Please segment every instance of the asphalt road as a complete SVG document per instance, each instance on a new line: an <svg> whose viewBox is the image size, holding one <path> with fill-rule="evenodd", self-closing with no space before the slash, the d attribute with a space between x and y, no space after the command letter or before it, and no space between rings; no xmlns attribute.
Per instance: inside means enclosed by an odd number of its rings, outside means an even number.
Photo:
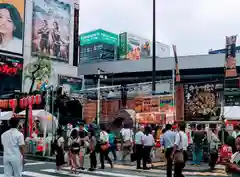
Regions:
<svg viewBox="0 0 240 177"><path fill-rule="evenodd" d="M82 171L77 174L71 174L69 170L70 170L69 167L64 167L60 174L55 171L55 163L51 162L44 162L29 160L27 160L27 162L24 167L23 177L72 177L70 176L79 177L165 177L166 175L165 170L159 170L155 169L147 171L136 171L135 168L130 168L130 165L127 169L125 166L116 164L114 169L110 169L108 164L107 166L106 164L106 169L104 170L97 170L93 172L86 171ZM192 172L184 172L185 176L191 176L195 177L206 176L220 176L217 174L202 173ZM4 176L3 160L1 156L0 159L0 177ZM87 163L86 166L87 168Z"/></svg>

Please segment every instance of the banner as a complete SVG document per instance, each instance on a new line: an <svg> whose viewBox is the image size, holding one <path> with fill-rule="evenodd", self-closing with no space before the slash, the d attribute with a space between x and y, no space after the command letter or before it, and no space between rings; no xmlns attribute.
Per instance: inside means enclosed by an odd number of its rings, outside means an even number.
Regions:
<svg viewBox="0 0 240 177"><path fill-rule="evenodd" d="M0 23L0 51L6 52L7 53L14 54L23 55L23 50L24 30L24 20L25 0L0 0L0 16L1 14Z"/></svg>
<svg viewBox="0 0 240 177"><path fill-rule="evenodd" d="M75 3L74 6L74 25L73 29L74 27L73 33L74 37L74 41L73 46L74 44L73 51L73 66L78 66L79 56L79 4Z"/></svg>
<svg viewBox="0 0 240 177"><path fill-rule="evenodd" d="M177 52L176 45L174 45L172 46L175 60L175 78L176 82L180 82L180 74L178 61Z"/></svg>
<svg viewBox="0 0 240 177"><path fill-rule="evenodd" d="M44 53L54 60L60 61L62 62L69 63L69 49L71 34L70 30L71 22L71 5L68 3L66 3L62 0L47 0L43 1L37 0L33 0L33 15L32 26L33 24L32 31L32 54L37 55L41 53Z"/></svg>
<svg viewBox="0 0 240 177"><path fill-rule="evenodd" d="M231 37L226 37L226 54L225 73L225 77L235 77L237 76L236 63L236 46L237 36L229 36Z"/></svg>
<svg viewBox="0 0 240 177"><path fill-rule="evenodd" d="M219 118L221 110L221 93L223 90L223 84L214 82L215 83L204 83L188 84L184 85L184 115L185 121L210 121L219 120Z"/></svg>
<svg viewBox="0 0 240 177"><path fill-rule="evenodd" d="M68 94L72 96L77 96L81 93L79 93L82 89L83 83L83 79L81 78L72 77L68 76L59 75L59 86L62 86L63 87L63 91Z"/></svg>

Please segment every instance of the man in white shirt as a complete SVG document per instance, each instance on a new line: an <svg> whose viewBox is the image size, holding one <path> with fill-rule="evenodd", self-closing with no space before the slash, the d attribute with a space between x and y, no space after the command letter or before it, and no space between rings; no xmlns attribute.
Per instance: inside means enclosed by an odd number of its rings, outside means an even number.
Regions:
<svg viewBox="0 0 240 177"><path fill-rule="evenodd" d="M179 176L183 177L182 171L185 165L186 157L184 157L184 151L188 150L187 149L188 144L188 140L187 136L185 132L185 124L183 123L179 125L179 131L180 132L176 133L174 145L173 151L171 156L172 160L175 154L176 156L176 153L182 153L183 159L183 161L181 162L175 162L174 165L174 172L175 176Z"/></svg>
<svg viewBox="0 0 240 177"><path fill-rule="evenodd" d="M3 145L4 153L3 161L4 165L4 176L6 177L10 177L12 176L17 177L21 177L22 175L23 160L25 141L24 143L24 138L23 134L19 131L17 130L18 122L19 122L16 118L12 118L11 120L10 118L10 125L11 129L5 132L1 135L1 141Z"/></svg>
<svg viewBox="0 0 240 177"><path fill-rule="evenodd" d="M126 157L126 156L130 155L131 150L132 146L133 138L134 133L133 132L130 128L124 128L120 131L122 138L122 161L124 161Z"/></svg>
<svg viewBox="0 0 240 177"><path fill-rule="evenodd" d="M164 147L166 159L167 159L167 177L172 177L172 162L173 164L171 156L173 150L175 139L176 133L171 130L172 129L172 125L168 124L166 126L166 132L161 136L163 136L161 140L161 145Z"/></svg>
<svg viewBox="0 0 240 177"><path fill-rule="evenodd" d="M142 157L143 143L144 132L143 134L144 127L142 126L140 126L137 133L135 135L135 147L137 159L137 167L135 168L140 169L141 169L141 160L143 156Z"/></svg>

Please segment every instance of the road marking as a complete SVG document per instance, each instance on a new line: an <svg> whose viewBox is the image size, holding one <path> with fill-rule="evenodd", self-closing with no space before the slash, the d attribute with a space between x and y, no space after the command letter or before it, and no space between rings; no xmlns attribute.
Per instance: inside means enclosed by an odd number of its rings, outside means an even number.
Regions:
<svg viewBox="0 0 240 177"><path fill-rule="evenodd" d="M115 177L145 177L147 176L143 176L128 174L122 174L111 172L100 171L96 171L90 172L92 171L87 171L87 173L92 174L94 174L89 176L95 177L92 175L101 175ZM57 171L53 169L44 169L40 171L46 172L53 173ZM64 173L68 175L72 175L75 176L75 174L68 173L70 172L68 171L62 171L58 174L64 174ZM83 173L84 173L83 169L82 171L80 171L80 175L81 177L81 172ZM85 176L87 177L85 173L83 176L85 177ZM77 175L78 177L80 176L78 175Z"/></svg>
<svg viewBox="0 0 240 177"><path fill-rule="evenodd" d="M72 174L68 171L62 171L58 173L57 174L68 175L68 176L81 177L99 177L99 176L84 174L85 173L76 174ZM56 175L56 171L55 169L45 169L40 171L51 173L55 173ZM41 177L39 176L32 176L35 177ZM133 175L129 175L129 177L131 176ZM48 177L47 175L46 177Z"/></svg>
<svg viewBox="0 0 240 177"><path fill-rule="evenodd" d="M45 162L35 162L33 163L26 163L24 166L39 165L42 165L47 163ZM0 165L0 168L3 168L4 166L5 165Z"/></svg>

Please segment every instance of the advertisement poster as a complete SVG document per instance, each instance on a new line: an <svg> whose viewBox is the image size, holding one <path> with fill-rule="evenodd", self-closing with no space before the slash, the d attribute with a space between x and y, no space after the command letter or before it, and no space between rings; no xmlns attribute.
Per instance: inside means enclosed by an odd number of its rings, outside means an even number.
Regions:
<svg viewBox="0 0 240 177"><path fill-rule="evenodd" d="M218 83L214 82L216 83L208 83L190 84L184 85L184 115L185 121L210 121L219 120L219 118L221 110L221 97L223 90L223 85L222 83Z"/></svg>
<svg viewBox="0 0 240 177"><path fill-rule="evenodd" d="M1 51L13 54L23 55L23 51L24 31L24 16L25 4L25 0L0 0L0 17L1 15L0 22L0 51Z"/></svg>
<svg viewBox="0 0 240 177"><path fill-rule="evenodd" d="M12 92L15 90L20 90L21 92L22 83L22 79L23 63L23 59L21 58L8 57L3 55L0 55L0 82L1 80L0 89L0 95L6 93Z"/></svg>
<svg viewBox="0 0 240 177"><path fill-rule="evenodd" d="M70 33L71 19L71 6L67 0L47 0L43 1L37 0L33 0L33 13L32 44L32 54L37 55L41 53L48 55L51 59L56 60L62 62L69 63L69 51L70 37L71 31Z"/></svg>
<svg viewBox="0 0 240 177"><path fill-rule="evenodd" d="M142 58L147 58L152 56L152 44L151 40L145 38L129 33L124 32L126 33L121 33L119 36L119 51L120 59L133 60L139 60ZM156 56L165 57L169 57L170 55L170 48L169 46L159 42L156 42Z"/></svg>
<svg viewBox="0 0 240 177"><path fill-rule="evenodd" d="M63 91L69 95L73 96L77 96L81 93L78 93L82 90L83 80L82 78L79 78L67 76L59 75L59 86L62 86L63 87Z"/></svg>
<svg viewBox="0 0 240 177"><path fill-rule="evenodd" d="M225 72L225 77L235 77L237 76L236 63L236 46L237 36L229 36L231 37L226 37L226 55Z"/></svg>

